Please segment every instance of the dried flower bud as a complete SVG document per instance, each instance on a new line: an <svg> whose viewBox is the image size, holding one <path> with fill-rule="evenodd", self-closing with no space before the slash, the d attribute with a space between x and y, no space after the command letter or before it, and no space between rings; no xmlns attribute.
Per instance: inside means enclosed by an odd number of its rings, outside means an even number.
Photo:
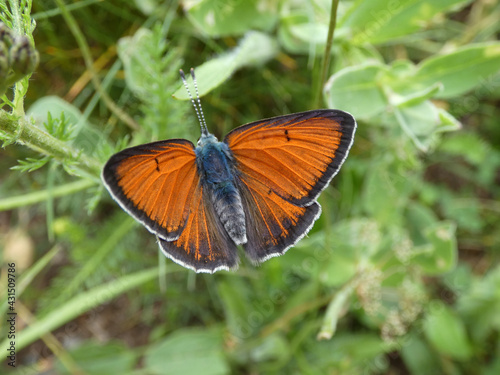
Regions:
<svg viewBox="0 0 500 375"><path fill-rule="evenodd" d="M10 29L2 22L0 22L0 41L4 43L9 48L13 45L14 41L14 35Z"/></svg>
<svg viewBox="0 0 500 375"><path fill-rule="evenodd" d="M15 73L26 75L31 74L38 64L39 60L39 56L37 51L31 44L29 40L26 36L20 36L15 38L14 43L11 49L9 54L10 60L9 60L11 68L13 69Z"/></svg>

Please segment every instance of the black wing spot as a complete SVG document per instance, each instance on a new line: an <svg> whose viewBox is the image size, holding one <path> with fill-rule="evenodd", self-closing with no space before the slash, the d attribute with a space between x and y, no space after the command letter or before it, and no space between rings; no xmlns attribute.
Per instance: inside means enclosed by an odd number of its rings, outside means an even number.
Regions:
<svg viewBox="0 0 500 375"><path fill-rule="evenodd" d="M285 136L288 142L289 140L290 142L290 138L288 134L288 130L286 128L284 131Z"/></svg>
<svg viewBox="0 0 500 375"><path fill-rule="evenodd" d="M156 169L159 173L160 172L159 163L158 159L155 157L155 159L154 159L156 163Z"/></svg>

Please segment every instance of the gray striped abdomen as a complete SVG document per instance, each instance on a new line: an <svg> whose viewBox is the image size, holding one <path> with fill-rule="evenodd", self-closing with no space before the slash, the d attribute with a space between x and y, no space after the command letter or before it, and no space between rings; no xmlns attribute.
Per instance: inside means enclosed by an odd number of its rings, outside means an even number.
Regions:
<svg viewBox="0 0 500 375"><path fill-rule="evenodd" d="M247 242L246 233L245 216L240 195L235 187L232 183L228 183L221 186L212 186L212 203L216 213L231 239L238 245L243 244Z"/></svg>

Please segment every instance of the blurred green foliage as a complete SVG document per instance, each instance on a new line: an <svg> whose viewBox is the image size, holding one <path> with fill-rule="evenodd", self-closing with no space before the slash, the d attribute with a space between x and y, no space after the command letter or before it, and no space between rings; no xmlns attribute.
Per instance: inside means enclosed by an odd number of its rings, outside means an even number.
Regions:
<svg viewBox="0 0 500 375"><path fill-rule="evenodd" d="M195 67L209 129L219 137L240 124L268 117L311 109L328 32L331 0L316 0L78 1L0 1L1 20L9 29L8 38L26 35L39 52L40 64L32 76L16 76L15 86L3 95L0 116L0 139L5 145L0 154L0 245L3 264L17 262L17 369L10 373L107 374L248 374L500 374L500 110L500 3L484 0L360 0L340 1L329 78L323 85L324 107L349 111L358 119L358 129L352 151L342 170L319 199L324 212L310 233L285 255L255 267L244 260L237 272L197 275L162 258L152 235L127 216L106 194L99 180L99 169L111 154L124 147L161 139L181 137L196 141L199 135L195 114L186 98L177 70ZM11 39L0 40L0 60L6 56L1 84L12 86L17 60L9 59ZM8 310L5 287L0 294L2 315ZM6 327L2 326L2 348L8 347Z"/></svg>

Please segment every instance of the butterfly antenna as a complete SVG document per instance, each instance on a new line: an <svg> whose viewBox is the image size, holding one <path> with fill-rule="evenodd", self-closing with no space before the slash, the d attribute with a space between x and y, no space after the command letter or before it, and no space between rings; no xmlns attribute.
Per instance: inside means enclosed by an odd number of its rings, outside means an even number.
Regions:
<svg viewBox="0 0 500 375"><path fill-rule="evenodd" d="M196 80L194 73L194 69L191 67L191 75L193 79L197 100L197 104L195 101L191 93L184 73L182 69L180 69L180 74L184 85L187 91L189 97L195 110L197 116L200 124L202 135L208 135L208 131L203 113Z"/></svg>

